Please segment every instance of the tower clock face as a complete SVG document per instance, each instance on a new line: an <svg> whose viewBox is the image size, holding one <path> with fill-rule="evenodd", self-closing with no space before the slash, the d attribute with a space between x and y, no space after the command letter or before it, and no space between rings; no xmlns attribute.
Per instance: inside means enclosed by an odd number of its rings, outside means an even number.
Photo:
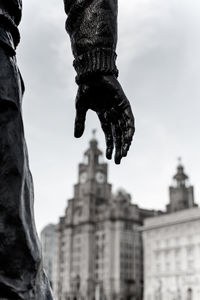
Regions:
<svg viewBox="0 0 200 300"><path fill-rule="evenodd" d="M87 180L87 172L82 172L80 175L80 181L81 183L85 183Z"/></svg>
<svg viewBox="0 0 200 300"><path fill-rule="evenodd" d="M95 178L96 176L96 181L99 183L104 183L105 181L105 177L104 173L103 173L99 171L97 172Z"/></svg>

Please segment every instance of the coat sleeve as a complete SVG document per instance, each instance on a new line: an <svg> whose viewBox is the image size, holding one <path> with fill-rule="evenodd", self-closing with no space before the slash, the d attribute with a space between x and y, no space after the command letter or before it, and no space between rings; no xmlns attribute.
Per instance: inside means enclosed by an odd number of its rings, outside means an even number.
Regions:
<svg viewBox="0 0 200 300"><path fill-rule="evenodd" d="M73 55L75 59L73 64L77 73L77 82L78 82L94 73L114 74L116 76L119 74L115 63L116 59L116 55L115 51L117 42L117 13L118 9L117 4L117 0L64 0L65 11L68 16L66 23L66 29L70 36Z"/></svg>

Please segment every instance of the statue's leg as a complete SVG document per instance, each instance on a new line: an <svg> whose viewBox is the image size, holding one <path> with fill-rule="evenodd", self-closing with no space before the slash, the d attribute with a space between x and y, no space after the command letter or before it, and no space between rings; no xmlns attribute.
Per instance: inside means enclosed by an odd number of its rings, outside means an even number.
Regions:
<svg viewBox="0 0 200 300"><path fill-rule="evenodd" d="M53 299L51 293L48 281L43 271L42 265L40 243L36 231L34 220L33 202L34 201L32 177L29 169L27 149L25 141L21 111L21 103L23 86L14 57L8 56L6 52L0 47L0 299L13 300L21 299L26 300L48 300Z"/></svg>

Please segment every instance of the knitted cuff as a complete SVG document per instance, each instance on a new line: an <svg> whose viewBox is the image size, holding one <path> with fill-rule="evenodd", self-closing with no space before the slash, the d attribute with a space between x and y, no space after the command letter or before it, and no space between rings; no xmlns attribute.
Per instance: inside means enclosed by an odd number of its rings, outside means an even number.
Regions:
<svg viewBox="0 0 200 300"><path fill-rule="evenodd" d="M117 56L115 52L111 49L105 48L97 48L93 50L85 53L79 56L74 60L73 65L77 73L76 80L77 84L79 84L86 80L87 80L94 75L99 74L110 74L114 75L118 78L118 70L115 63L116 61Z"/></svg>

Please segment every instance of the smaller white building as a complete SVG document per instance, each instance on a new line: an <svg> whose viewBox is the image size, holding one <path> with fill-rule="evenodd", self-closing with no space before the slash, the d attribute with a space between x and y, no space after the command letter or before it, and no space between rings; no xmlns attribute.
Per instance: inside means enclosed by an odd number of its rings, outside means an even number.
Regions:
<svg viewBox="0 0 200 300"><path fill-rule="evenodd" d="M54 280L55 274L55 269L56 267L54 261L55 263L56 247L57 242L56 237L56 225L52 224L49 224L42 230L41 235L41 240L43 259L43 264L46 274L47 274L50 281L52 287Z"/></svg>
<svg viewBox="0 0 200 300"><path fill-rule="evenodd" d="M167 213L153 218L149 218L145 220L143 230L144 268L144 300L200 300L200 210L195 203L194 198L193 187L188 184L188 177L184 172L184 168L180 162L177 168L177 173L173 176L174 184L169 187L169 194L170 198L167 207Z"/></svg>
<svg viewBox="0 0 200 300"><path fill-rule="evenodd" d="M144 258L144 300L200 300L200 208L193 208L174 213L146 219L144 223L143 232Z"/></svg>

